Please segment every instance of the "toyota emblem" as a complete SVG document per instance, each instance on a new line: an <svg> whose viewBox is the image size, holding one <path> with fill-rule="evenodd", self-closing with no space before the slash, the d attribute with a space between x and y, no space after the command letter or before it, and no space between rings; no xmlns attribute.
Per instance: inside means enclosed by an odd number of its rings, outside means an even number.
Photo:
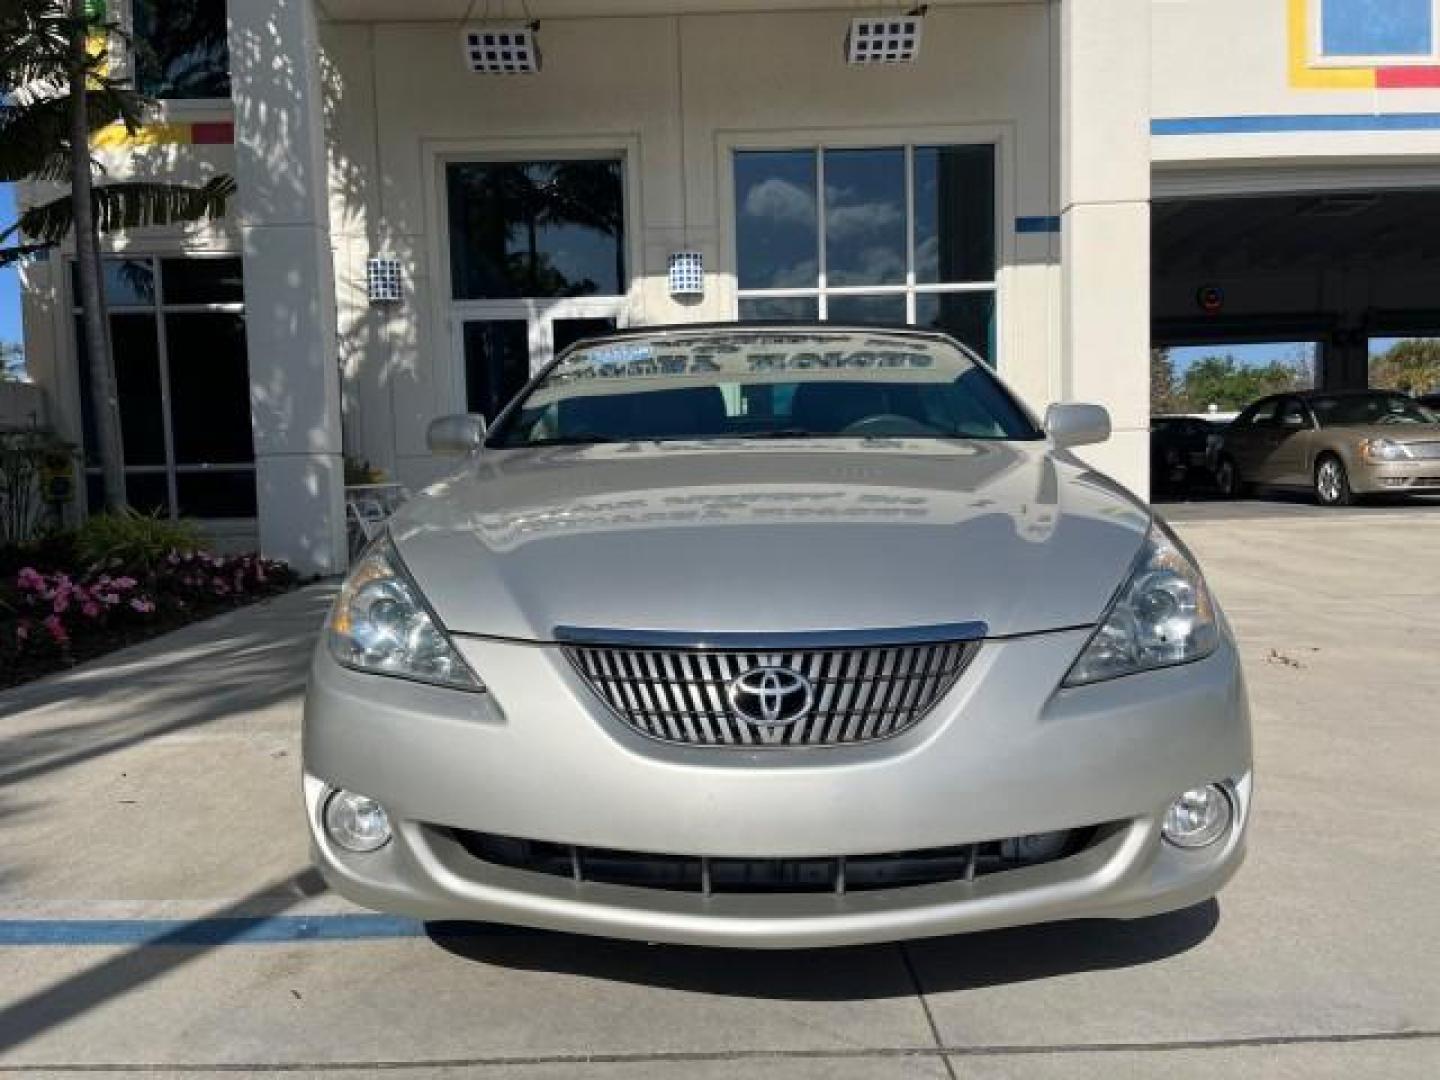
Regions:
<svg viewBox="0 0 1440 1080"><path fill-rule="evenodd" d="M736 715L754 725L773 728L787 726L805 717L812 709L814 698L813 687L809 679L788 667L776 666L759 666L745 672L730 682L726 691L730 705Z"/></svg>

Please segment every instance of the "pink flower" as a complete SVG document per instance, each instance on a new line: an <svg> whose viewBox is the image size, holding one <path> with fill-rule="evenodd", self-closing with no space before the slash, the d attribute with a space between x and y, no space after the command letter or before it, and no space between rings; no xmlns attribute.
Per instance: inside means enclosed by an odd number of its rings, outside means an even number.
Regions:
<svg viewBox="0 0 1440 1080"><path fill-rule="evenodd" d="M56 616L66 611L69 607L70 595L70 591L67 590L55 593L52 606L53 611Z"/></svg>
<svg viewBox="0 0 1440 1080"><path fill-rule="evenodd" d="M56 644L63 646L68 643L69 637L58 615L53 614L43 619L43 624Z"/></svg>
<svg viewBox="0 0 1440 1080"><path fill-rule="evenodd" d="M25 567L20 570L17 576L17 585L20 589L30 591L41 591L45 585L44 578L32 567Z"/></svg>
<svg viewBox="0 0 1440 1080"><path fill-rule="evenodd" d="M111 584L114 589L125 590L135 587L137 583L133 577L123 576L113 580Z"/></svg>
<svg viewBox="0 0 1440 1080"><path fill-rule="evenodd" d="M86 601L83 605L81 610L86 617L91 618L96 618L101 614L101 609L99 605L92 601Z"/></svg>
<svg viewBox="0 0 1440 1080"><path fill-rule="evenodd" d="M130 600L129 604L132 609L138 613L143 614L147 614L151 613L155 610L155 606L154 602L146 598L137 597Z"/></svg>

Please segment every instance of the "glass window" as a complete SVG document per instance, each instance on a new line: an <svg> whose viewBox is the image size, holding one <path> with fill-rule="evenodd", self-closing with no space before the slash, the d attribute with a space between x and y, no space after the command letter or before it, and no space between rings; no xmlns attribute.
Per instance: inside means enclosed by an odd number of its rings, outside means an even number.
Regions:
<svg viewBox="0 0 1440 1080"><path fill-rule="evenodd" d="M1349 392L1312 398L1310 403L1320 427L1366 426L1428 424L1434 422L1431 414L1407 395L1381 392Z"/></svg>
<svg viewBox="0 0 1440 1080"><path fill-rule="evenodd" d="M816 287L818 283L818 215L816 157L814 151L766 151L737 153L735 163L738 282L740 289Z"/></svg>
<svg viewBox="0 0 1440 1080"><path fill-rule="evenodd" d="M994 291L923 293L916 297L916 325L946 333L967 345L989 364L994 365L996 345L996 304Z"/></svg>
<svg viewBox="0 0 1440 1080"><path fill-rule="evenodd" d="M739 318L741 322L766 321L818 321L818 297L753 297L740 299L738 308Z"/></svg>
<svg viewBox="0 0 1440 1080"><path fill-rule="evenodd" d="M628 283L625 260L622 168L618 159L535 162L456 163L446 166L453 298L460 300L623 295Z"/></svg>
<svg viewBox="0 0 1440 1080"><path fill-rule="evenodd" d="M914 154L915 194L915 275L917 283L930 284L945 282L985 282L995 278L996 216L994 182L994 147L986 146L916 147Z"/></svg>
<svg viewBox="0 0 1440 1080"><path fill-rule="evenodd" d="M1434 51L1434 0L1321 0L1321 54L1327 57L1430 57Z"/></svg>
<svg viewBox="0 0 1440 1080"><path fill-rule="evenodd" d="M244 301L241 259L237 258L175 258L161 260L164 296L166 305L191 304L238 304Z"/></svg>
<svg viewBox="0 0 1440 1080"><path fill-rule="evenodd" d="M148 96L164 99L225 99L230 95L226 0L133 0L133 43L136 88Z"/></svg>
<svg viewBox="0 0 1440 1080"><path fill-rule="evenodd" d="M993 365L996 359L995 304L997 249L994 146L982 145L739 151L734 155L738 312L739 319L923 325L955 335Z"/></svg>
<svg viewBox="0 0 1440 1080"><path fill-rule="evenodd" d="M152 307L155 301L155 278L151 261L147 258L107 258L102 260L101 274L104 294L108 305L112 307ZM80 291L78 269L73 260L70 264L72 297L77 306L80 301Z"/></svg>
<svg viewBox="0 0 1440 1080"><path fill-rule="evenodd" d="M106 258L103 273L110 296L124 300L109 316L120 414L128 500L136 509L211 517L255 516L254 472L248 465L254 461L249 402L250 395L239 258ZM76 352L90 507L100 505L95 425L82 319L75 313ZM184 475L206 466L206 474L186 481ZM195 311L196 304L223 306L223 310ZM164 291L155 288L158 261ZM214 478L210 479L210 466L222 466Z"/></svg>
<svg viewBox="0 0 1440 1080"><path fill-rule="evenodd" d="M254 518L257 512L255 475L253 470L191 471L181 469L176 474L178 512L182 515L203 518Z"/></svg>
<svg viewBox="0 0 1440 1080"><path fill-rule="evenodd" d="M905 153L902 149L829 150L824 154L825 185L826 284L830 286L885 285L903 284L907 273L906 236Z"/></svg>
<svg viewBox="0 0 1440 1080"><path fill-rule="evenodd" d="M828 321L843 323L888 325L906 325L906 299L903 293L867 295L842 294L829 297L826 317Z"/></svg>
<svg viewBox="0 0 1440 1080"><path fill-rule="evenodd" d="M124 461L128 465L164 465L166 458L159 350L155 319L151 314L115 313L110 316L112 350L119 406ZM87 447L95 447L97 438L83 320L75 318L83 429ZM87 454L90 463L98 466L98 460Z"/></svg>
<svg viewBox="0 0 1440 1080"><path fill-rule="evenodd" d="M174 313L165 315L166 340L172 416L174 460L180 464L242 463L254 459L249 398L249 382L244 317L238 314L206 313Z"/></svg>
<svg viewBox="0 0 1440 1080"><path fill-rule="evenodd" d="M464 323L463 340L466 381L467 411L480 414L492 421L529 379L529 329L526 321L520 319L471 320Z"/></svg>

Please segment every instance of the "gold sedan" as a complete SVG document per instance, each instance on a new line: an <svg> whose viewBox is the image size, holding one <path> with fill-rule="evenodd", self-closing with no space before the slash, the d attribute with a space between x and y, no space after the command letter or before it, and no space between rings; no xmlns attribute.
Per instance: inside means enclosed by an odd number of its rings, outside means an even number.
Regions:
<svg viewBox="0 0 1440 1080"><path fill-rule="evenodd" d="M1345 506L1366 494L1440 494L1440 415L1400 392L1369 390L1365 391L1308 391L1269 396L1247 407L1225 431L1216 470L1217 484L1228 497L1239 497L1257 486L1308 488L1322 506Z"/></svg>

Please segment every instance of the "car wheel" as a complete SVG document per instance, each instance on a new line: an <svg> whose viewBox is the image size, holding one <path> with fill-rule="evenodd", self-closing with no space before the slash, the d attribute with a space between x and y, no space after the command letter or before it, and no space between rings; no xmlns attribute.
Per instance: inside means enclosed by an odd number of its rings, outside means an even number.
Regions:
<svg viewBox="0 0 1440 1080"><path fill-rule="evenodd" d="M1315 466L1314 489L1316 500L1322 506L1342 507L1352 505L1355 499L1348 480L1348 476L1344 465L1340 458L1332 454L1328 454L1321 457Z"/></svg>
<svg viewBox="0 0 1440 1080"><path fill-rule="evenodd" d="M1237 499L1242 497L1248 492L1248 486L1242 480L1238 469L1233 459L1228 457L1223 457L1218 462L1215 471L1215 483L1222 496L1229 499Z"/></svg>

